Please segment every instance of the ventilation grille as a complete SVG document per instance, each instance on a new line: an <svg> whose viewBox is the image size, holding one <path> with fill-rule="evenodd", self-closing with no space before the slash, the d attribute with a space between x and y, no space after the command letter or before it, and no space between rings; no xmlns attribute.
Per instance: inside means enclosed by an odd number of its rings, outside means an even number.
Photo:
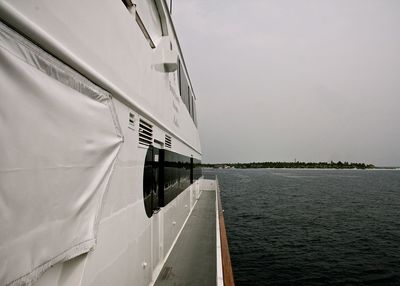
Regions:
<svg viewBox="0 0 400 286"><path fill-rule="evenodd" d="M139 122L139 144L141 145L148 146L152 144L153 136L153 132L152 125L140 119Z"/></svg>
<svg viewBox="0 0 400 286"><path fill-rule="evenodd" d="M133 130L135 130L135 116L131 111L129 114L129 122L128 127Z"/></svg>
<svg viewBox="0 0 400 286"><path fill-rule="evenodd" d="M165 147L170 148L172 147L172 141L170 136L169 135L165 135Z"/></svg>

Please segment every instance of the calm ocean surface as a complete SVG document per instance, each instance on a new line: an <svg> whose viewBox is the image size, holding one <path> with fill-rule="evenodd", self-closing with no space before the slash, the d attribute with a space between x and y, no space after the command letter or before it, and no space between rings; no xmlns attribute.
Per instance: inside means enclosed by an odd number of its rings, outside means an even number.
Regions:
<svg viewBox="0 0 400 286"><path fill-rule="evenodd" d="M215 170L206 169L202 172L207 176L216 174L219 180L235 280L237 285L400 285L400 170L315 170L281 169Z"/></svg>

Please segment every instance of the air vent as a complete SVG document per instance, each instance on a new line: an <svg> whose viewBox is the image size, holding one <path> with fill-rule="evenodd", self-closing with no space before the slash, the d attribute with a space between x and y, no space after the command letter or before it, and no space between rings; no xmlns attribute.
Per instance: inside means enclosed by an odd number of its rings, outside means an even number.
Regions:
<svg viewBox="0 0 400 286"><path fill-rule="evenodd" d="M141 145L148 146L152 144L153 136L153 134L152 125L148 123L141 119L139 121L139 144Z"/></svg>
<svg viewBox="0 0 400 286"><path fill-rule="evenodd" d="M170 148L172 147L172 140L170 136L169 135L165 135L165 147Z"/></svg>
<svg viewBox="0 0 400 286"><path fill-rule="evenodd" d="M135 114L131 112L129 114L129 120L128 127L133 130L135 130Z"/></svg>

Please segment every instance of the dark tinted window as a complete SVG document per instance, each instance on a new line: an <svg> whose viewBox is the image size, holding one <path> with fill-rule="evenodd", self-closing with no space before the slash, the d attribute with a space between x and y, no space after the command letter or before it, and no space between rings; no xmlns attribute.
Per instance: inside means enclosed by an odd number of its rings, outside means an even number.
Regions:
<svg viewBox="0 0 400 286"><path fill-rule="evenodd" d="M199 179L201 176L202 178L202 174L201 161L197 159L193 159L193 181L195 181Z"/></svg>
<svg viewBox="0 0 400 286"><path fill-rule="evenodd" d="M184 190L190 185L190 169L191 167L190 162L190 158L167 150L165 150L164 173L164 201L166 205L171 201Z"/></svg>
<svg viewBox="0 0 400 286"><path fill-rule="evenodd" d="M180 89L180 94L183 102L188 109L189 93L189 86L188 81L184 72L184 69L181 63L179 65L179 71Z"/></svg>
<svg viewBox="0 0 400 286"><path fill-rule="evenodd" d="M144 169L143 182L143 190L144 204L147 216L150 217L155 209L158 209L159 184L158 180L159 174L159 164L158 160L159 156L159 150L150 145L146 154Z"/></svg>
<svg viewBox="0 0 400 286"><path fill-rule="evenodd" d="M179 85L180 95L182 99L182 100L190 114L196 126L197 126L196 109L195 100L189 85L188 81L184 72L184 68L179 60L178 73Z"/></svg>
<svg viewBox="0 0 400 286"><path fill-rule="evenodd" d="M194 159L168 150L162 149L160 150L151 146L150 146L147 152L145 161L143 183L143 188L144 204L147 216L150 217L155 210L166 205L179 195L183 191L191 185L191 184L202 176L202 172L200 166L200 160Z"/></svg>

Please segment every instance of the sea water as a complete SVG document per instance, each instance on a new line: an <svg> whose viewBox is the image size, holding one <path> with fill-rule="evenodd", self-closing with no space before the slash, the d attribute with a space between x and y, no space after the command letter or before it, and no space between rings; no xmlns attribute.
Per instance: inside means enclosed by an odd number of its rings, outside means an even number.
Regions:
<svg viewBox="0 0 400 286"><path fill-rule="evenodd" d="M297 169L245 169L215 170L205 169L204 175L217 175L220 183L222 201L235 280L237 285L400 285L400 170L319 170Z"/></svg>

